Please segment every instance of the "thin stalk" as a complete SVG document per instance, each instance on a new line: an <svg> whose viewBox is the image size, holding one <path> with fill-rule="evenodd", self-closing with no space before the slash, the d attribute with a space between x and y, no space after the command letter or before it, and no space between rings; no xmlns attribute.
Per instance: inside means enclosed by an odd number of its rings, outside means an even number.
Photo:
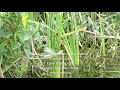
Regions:
<svg viewBox="0 0 120 90"><path fill-rule="evenodd" d="M63 30L62 24L63 16L63 12L60 12L60 16L59 25L58 33L57 38L58 36L57 40L58 44L57 42L57 52L61 51L60 50L60 48L61 44L60 44L62 32ZM55 75L54 73L52 77L56 78L60 78L60 73L61 65L61 61L57 59L55 60L54 61L54 67L53 65L54 69L53 67L53 72L55 72Z"/></svg>
<svg viewBox="0 0 120 90"><path fill-rule="evenodd" d="M101 19L100 20L100 27L102 39L101 46L101 48L103 56L107 55L105 53L105 41L104 34L103 25Z"/></svg>
<svg viewBox="0 0 120 90"><path fill-rule="evenodd" d="M75 64L75 65L79 65L79 41L78 43L79 39L79 35L80 34L76 33L75 38L75 52L76 56L75 57L75 62L74 60ZM75 13L73 13L73 17L74 25L73 23L74 26L72 27L76 28L76 24Z"/></svg>

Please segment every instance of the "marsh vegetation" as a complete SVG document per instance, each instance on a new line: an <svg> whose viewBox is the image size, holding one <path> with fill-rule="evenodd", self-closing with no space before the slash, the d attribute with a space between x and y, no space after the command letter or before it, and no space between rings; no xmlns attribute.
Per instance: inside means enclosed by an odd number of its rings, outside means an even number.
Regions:
<svg viewBox="0 0 120 90"><path fill-rule="evenodd" d="M120 26L119 28L120 22L120 12L40 12L0 12L0 77L2 78L6 77L7 78L120 78L120 69L119 65L120 61L120 46L119 48L120 42Z"/></svg>

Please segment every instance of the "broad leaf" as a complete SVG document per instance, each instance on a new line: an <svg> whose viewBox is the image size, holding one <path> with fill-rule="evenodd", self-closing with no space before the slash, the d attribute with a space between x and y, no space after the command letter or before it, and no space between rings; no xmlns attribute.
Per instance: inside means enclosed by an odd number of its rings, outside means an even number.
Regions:
<svg viewBox="0 0 120 90"><path fill-rule="evenodd" d="M17 42L16 42L13 48L14 50L20 48L21 47L21 43Z"/></svg>
<svg viewBox="0 0 120 90"><path fill-rule="evenodd" d="M52 49L47 47L43 50L46 52L50 54L55 56L57 53Z"/></svg>
<svg viewBox="0 0 120 90"><path fill-rule="evenodd" d="M31 47L29 42L25 42L24 45L24 51L27 57L29 57L31 52Z"/></svg>
<svg viewBox="0 0 120 90"><path fill-rule="evenodd" d="M24 48L24 51L27 57L31 57L30 56L31 51L27 48Z"/></svg>
<svg viewBox="0 0 120 90"><path fill-rule="evenodd" d="M0 33L0 37L7 38L8 38L13 34L11 33L7 30L1 30Z"/></svg>

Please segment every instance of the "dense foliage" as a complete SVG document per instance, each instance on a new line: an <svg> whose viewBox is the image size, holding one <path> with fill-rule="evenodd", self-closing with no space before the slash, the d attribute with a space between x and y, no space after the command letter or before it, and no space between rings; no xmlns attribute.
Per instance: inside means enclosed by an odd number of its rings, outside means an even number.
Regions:
<svg viewBox="0 0 120 90"><path fill-rule="evenodd" d="M19 78L23 77L28 78L71 78L94 77L96 78L100 77L102 78L104 77L109 78L116 77L120 77L119 60L119 39L120 39L119 35L120 31L119 28L120 20L119 22L120 12L40 12L0 12L0 78L6 77L11 78Z"/></svg>

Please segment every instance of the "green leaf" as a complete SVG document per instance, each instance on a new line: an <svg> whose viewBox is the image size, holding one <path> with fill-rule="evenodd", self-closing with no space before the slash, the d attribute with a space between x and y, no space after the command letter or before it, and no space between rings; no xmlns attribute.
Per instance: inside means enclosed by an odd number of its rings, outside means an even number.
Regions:
<svg viewBox="0 0 120 90"><path fill-rule="evenodd" d="M24 48L27 48L31 50L31 46L29 41L26 41L24 44Z"/></svg>
<svg viewBox="0 0 120 90"><path fill-rule="evenodd" d="M8 38L13 34L11 33L7 30L1 30L0 33L0 37L7 38Z"/></svg>
<svg viewBox="0 0 120 90"><path fill-rule="evenodd" d="M27 35L23 36L24 41L26 41L30 39L31 37L31 35L29 35L25 34Z"/></svg>
<svg viewBox="0 0 120 90"><path fill-rule="evenodd" d="M33 31L29 31L24 33L26 34L23 36L24 41L26 41L30 39L31 38L32 38Z"/></svg>
<svg viewBox="0 0 120 90"><path fill-rule="evenodd" d="M4 17L4 16L8 14L5 12L0 12L0 16Z"/></svg>
<svg viewBox="0 0 120 90"><path fill-rule="evenodd" d="M17 33L16 35L22 43L24 43L23 34L21 33Z"/></svg>
<svg viewBox="0 0 120 90"><path fill-rule="evenodd" d="M0 66L2 63L3 55L0 55Z"/></svg>
<svg viewBox="0 0 120 90"><path fill-rule="evenodd" d="M40 43L38 44L42 45L42 40L39 38L41 38L39 33L38 32L35 36L35 39Z"/></svg>
<svg viewBox="0 0 120 90"><path fill-rule="evenodd" d="M4 47L5 48L0 48L0 51L3 53L7 52L9 50L7 49Z"/></svg>
<svg viewBox="0 0 120 90"><path fill-rule="evenodd" d="M47 47L43 50L46 52L50 54L55 56L56 55L58 54L52 49Z"/></svg>
<svg viewBox="0 0 120 90"><path fill-rule="evenodd" d="M17 42L16 42L13 48L13 50L17 49L21 47L21 43Z"/></svg>
<svg viewBox="0 0 120 90"><path fill-rule="evenodd" d="M37 23L36 30L33 30L33 36L37 34L39 32L39 28L41 23Z"/></svg>
<svg viewBox="0 0 120 90"><path fill-rule="evenodd" d="M25 42L24 44L24 48L23 48L25 53L27 57L30 57L31 49L30 43L29 42Z"/></svg>
<svg viewBox="0 0 120 90"><path fill-rule="evenodd" d="M0 46L0 53L3 53L8 51L7 47L6 49L5 47L6 43L4 41Z"/></svg>
<svg viewBox="0 0 120 90"><path fill-rule="evenodd" d="M30 56L31 51L27 48L24 48L24 51L27 57L31 57Z"/></svg>

